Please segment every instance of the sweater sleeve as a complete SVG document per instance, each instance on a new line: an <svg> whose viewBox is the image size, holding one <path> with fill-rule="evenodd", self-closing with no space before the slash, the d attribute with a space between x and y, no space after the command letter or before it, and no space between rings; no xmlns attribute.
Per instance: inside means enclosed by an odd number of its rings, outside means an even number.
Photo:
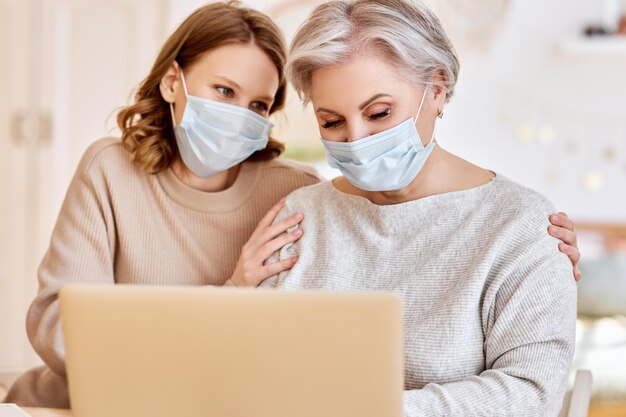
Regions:
<svg viewBox="0 0 626 417"><path fill-rule="evenodd" d="M27 314L27 331L29 339L35 350L52 371L61 376L65 376L65 356L58 295L61 288L70 284L115 284L113 263L116 241L113 212L103 175L93 165L98 149L91 148L83 157L69 187L52 235L49 248L40 265L38 272L39 290Z"/></svg>
<svg viewBox="0 0 626 417"><path fill-rule="evenodd" d="M484 349L486 370L479 375L469 377L461 381L443 384L429 384L419 390L405 391L404 398L405 415L410 417L427 416L556 416L561 408L567 377L573 354L575 338L576 300L575 284L571 279L571 265L565 256L557 251L555 241L546 234L536 238L535 242L524 248L518 249L520 253L509 261L504 260L495 280L498 284L487 287L482 312L483 317Z"/></svg>

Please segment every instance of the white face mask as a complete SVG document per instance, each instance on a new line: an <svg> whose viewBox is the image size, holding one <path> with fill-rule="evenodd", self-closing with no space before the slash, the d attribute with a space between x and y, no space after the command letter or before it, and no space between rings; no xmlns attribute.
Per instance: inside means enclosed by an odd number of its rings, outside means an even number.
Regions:
<svg viewBox="0 0 626 417"><path fill-rule="evenodd" d="M170 104L175 134L181 158L187 167L197 176L207 178L224 171L242 162L255 152L265 148L269 140L269 133L273 126L269 120L254 112L245 108L189 95L184 76L181 70L181 77L187 101L181 123L177 127L174 118L173 106Z"/></svg>
<svg viewBox="0 0 626 417"><path fill-rule="evenodd" d="M416 127L416 123L424 103L427 89L425 90L415 119L409 119L390 129L353 142L334 142L321 139L327 151L327 159L330 166L339 169L344 176L355 186L365 191L391 191L403 189L414 180L421 171L434 148L435 131L427 146L424 146Z"/></svg>

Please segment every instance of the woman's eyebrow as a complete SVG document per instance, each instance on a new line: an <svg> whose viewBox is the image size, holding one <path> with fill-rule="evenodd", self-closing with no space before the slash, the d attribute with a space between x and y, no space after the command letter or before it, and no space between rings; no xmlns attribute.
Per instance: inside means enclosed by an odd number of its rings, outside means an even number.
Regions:
<svg viewBox="0 0 626 417"><path fill-rule="evenodd" d="M237 88L237 89L241 89L241 88L237 83L230 79L226 77L217 75L219 76L215 76L215 77L220 79L225 82Z"/></svg>
<svg viewBox="0 0 626 417"><path fill-rule="evenodd" d="M373 96L369 99L359 106L359 110L363 110L365 108L374 101L379 98L383 97L387 97L391 98L392 96L388 94L380 93Z"/></svg>
<svg viewBox="0 0 626 417"><path fill-rule="evenodd" d="M267 95L268 96L263 96L257 97L257 100L264 101L268 101L266 102L272 103L274 101L274 97Z"/></svg>
<svg viewBox="0 0 626 417"><path fill-rule="evenodd" d="M329 113L331 114L338 115L340 114L332 110L325 108L320 108L316 110L316 113L323 112Z"/></svg>
<svg viewBox="0 0 626 417"><path fill-rule="evenodd" d="M382 97L385 97L392 98L392 96L388 94L380 93L373 96L369 99L359 106L359 110L363 110L365 108L374 101ZM330 113L333 114L338 115L340 114L332 110L325 108L320 108L316 110L317 113L322 112Z"/></svg>

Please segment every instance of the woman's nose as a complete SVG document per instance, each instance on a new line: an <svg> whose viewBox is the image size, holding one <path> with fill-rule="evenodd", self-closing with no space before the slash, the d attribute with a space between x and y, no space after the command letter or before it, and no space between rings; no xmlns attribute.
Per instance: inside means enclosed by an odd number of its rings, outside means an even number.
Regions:
<svg viewBox="0 0 626 417"><path fill-rule="evenodd" d="M357 141L366 137L370 135L368 128L364 123L353 123L349 125L346 140L346 142L352 142Z"/></svg>
<svg viewBox="0 0 626 417"><path fill-rule="evenodd" d="M244 108L249 108L249 104L251 102L249 101L245 98L239 98L239 100L234 103L231 104Z"/></svg>

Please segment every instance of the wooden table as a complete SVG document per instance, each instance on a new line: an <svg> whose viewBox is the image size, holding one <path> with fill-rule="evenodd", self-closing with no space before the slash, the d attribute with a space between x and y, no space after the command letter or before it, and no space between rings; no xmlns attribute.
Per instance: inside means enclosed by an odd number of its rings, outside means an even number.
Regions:
<svg viewBox="0 0 626 417"><path fill-rule="evenodd" d="M589 413L589 417L626 417L626 403L607 405L592 405Z"/></svg>
<svg viewBox="0 0 626 417"><path fill-rule="evenodd" d="M589 417L626 417L626 404L619 404L611 406L592 406L590 410ZM23 409L33 417L72 417L70 410L49 409L39 408L25 408Z"/></svg>
<svg viewBox="0 0 626 417"><path fill-rule="evenodd" d="M41 408L28 408L24 407L23 409L29 414L33 417L72 417L70 410L53 409Z"/></svg>

